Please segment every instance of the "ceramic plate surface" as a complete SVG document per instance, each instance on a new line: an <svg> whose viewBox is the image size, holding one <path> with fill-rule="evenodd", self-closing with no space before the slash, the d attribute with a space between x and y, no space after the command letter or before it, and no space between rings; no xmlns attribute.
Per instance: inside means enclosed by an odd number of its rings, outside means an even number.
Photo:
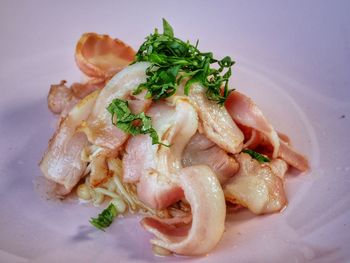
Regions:
<svg viewBox="0 0 350 263"><path fill-rule="evenodd" d="M0 146L0 262L264 262L350 262L350 142L349 138L350 126L350 36L349 1L99 1L1 1L0 6ZM296 149L310 157L311 170L304 174L290 173L285 184L290 205L283 213L256 217L246 211L228 215L224 236L218 245L209 255L197 258L155 257L148 242L151 237L139 226L140 217L132 216L118 219L107 232L96 231L89 226L88 219L100 210L81 205L74 201L61 202L44 199L42 189L38 191L39 162L54 131L57 119L48 111L46 101L49 85L64 79L71 83L82 79L74 60L75 43L83 32L106 33L124 40L136 49L156 26L160 29L162 16L173 25L176 36L193 41L200 40L199 49L213 51L218 58L229 54L238 62L233 68L231 85L253 98L278 130L290 136Z"/></svg>

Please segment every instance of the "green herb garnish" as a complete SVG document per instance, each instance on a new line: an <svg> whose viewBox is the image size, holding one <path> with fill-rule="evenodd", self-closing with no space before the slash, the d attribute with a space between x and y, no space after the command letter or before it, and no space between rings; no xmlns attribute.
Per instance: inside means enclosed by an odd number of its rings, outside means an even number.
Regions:
<svg viewBox="0 0 350 263"><path fill-rule="evenodd" d="M134 136L141 134L149 134L152 139L152 144L160 144L165 146L169 146L160 142L158 135L156 131L152 126L151 117L148 116L143 112L139 114L133 114L128 106L128 102L120 99L114 99L106 109L112 114L112 123L117 127L125 132Z"/></svg>
<svg viewBox="0 0 350 263"><path fill-rule="evenodd" d="M267 157L259 153L249 149L244 149L246 150L241 151L248 154L253 158L260 162L260 163L269 162L270 162L270 159Z"/></svg>
<svg viewBox="0 0 350 263"><path fill-rule="evenodd" d="M198 43L194 46L187 41L187 43L175 37L173 30L169 23L163 18L163 34L159 34L156 28L154 33L148 36L137 52L135 62L144 61L151 62L151 66L148 67L146 72L147 78L146 82L139 85L134 92L135 95L141 93L143 90L147 90L146 97L155 100L166 98L175 94L177 87L182 80L186 81L184 93L188 95L191 84L196 83L200 83L207 89L206 92L208 99L215 101L221 105L223 105L227 97L232 90L228 90L228 81L231 74L231 66L235 63L231 58L227 56L221 60L214 59L211 52L202 53L197 49ZM210 66L217 63L216 69Z"/></svg>
<svg viewBox="0 0 350 263"><path fill-rule="evenodd" d="M114 205L112 204L111 204L99 214L97 218L91 218L90 223L97 228L103 231L105 231L104 229L110 226L112 223L115 217L117 216L118 212Z"/></svg>

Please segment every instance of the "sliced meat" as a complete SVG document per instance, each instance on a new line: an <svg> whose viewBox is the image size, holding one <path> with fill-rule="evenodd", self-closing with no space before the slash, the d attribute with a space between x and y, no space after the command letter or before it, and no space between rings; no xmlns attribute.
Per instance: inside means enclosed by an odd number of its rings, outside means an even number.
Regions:
<svg viewBox="0 0 350 263"><path fill-rule="evenodd" d="M74 83L71 85L71 89L75 97L79 98L81 99L85 97L96 90L101 89L106 85L107 80L103 79L93 78L83 83Z"/></svg>
<svg viewBox="0 0 350 263"><path fill-rule="evenodd" d="M59 195L63 195L69 193L71 190L78 182L83 175L86 166L86 162L82 161L80 157L81 151L88 143L86 136L82 133L76 131L77 128L82 121L88 118L89 115L98 96L99 92L96 91L79 102L70 112L67 117L62 119L58 129L50 141L48 148L40 163L40 168L45 177L59 185L58 192Z"/></svg>
<svg viewBox="0 0 350 263"><path fill-rule="evenodd" d="M113 76L128 65L134 60L135 54L132 48L120 40L116 39L113 39L107 35L101 35L94 33L84 33L78 41L76 48L75 55L76 62L81 71L88 76L101 79L107 79Z"/></svg>
<svg viewBox="0 0 350 263"><path fill-rule="evenodd" d="M272 158L280 157L281 158L294 167L302 171L307 170L309 166L306 158L294 150L288 145L289 139L286 135L277 133L276 131L264 116L262 112L253 101L253 100L241 93L234 91L229 96L225 104L225 106L233 119L239 124L252 129L250 139L246 142L245 147L253 148L259 145L271 145L273 150L272 154Z"/></svg>
<svg viewBox="0 0 350 263"><path fill-rule="evenodd" d="M221 148L228 152L235 154L240 152L242 148L244 138L243 134L232 119L226 109L226 108L219 105L216 102L208 100L205 93L205 89L199 84L193 84L191 87L189 97L192 103L195 107L197 111L203 130L203 132L209 139L215 143Z"/></svg>
<svg viewBox="0 0 350 263"><path fill-rule="evenodd" d="M278 159L274 159L267 163L264 164L268 166L269 166L274 174L283 180L284 180L285 176L286 173L289 167L289 166L284 160L280 159L276 158Z"/></svg>
<svg viewBox="0 0 350 263"><path fill-rule="evenodd" d="M276 165L282 165L275 163L272 169L268 163L262 164L253 159L246 153L241 153L235 157L240 165L238 173L228 181L228 183L223 187L226 199L236 204L246 207L255 214L263 214L277 212L284 208L286 206L287 202L283 186L283 182L281 178L283 176L281 172L286 171ZM277 175L273 172L281 171Z"/></svg>
<svg viewBox="0 0 350 263"><path fill-rule="evenodd" d="M191 206L192 216L192 224L174 225L152 218L146 217L140 222L146 230L155 235L156 238L151 240L151 243L181 255L202 255L211 251L217 244L221 238L224 231L224 225L226 213L226 207L223 192L219 182L211 169L206 166L194 166L183 168L179 175L179 184L184 191L185 197Z"/></svg>
<svg viewBox="0 0 350 263"><path fill-rule="evenodd" d="M65 108L69 103L73 96L73 94L71 90L65 85L67 81L63 80L59 84L55 84L51 85L49 93L47 99L48 103L48 106L51 111L52 112L56 114L60 114Z"/></svg>
<svg viewBox="0 0 350 263"><path fill-rule="evenodd" d="M183 191L173 180L172 176L162 174L157 171L148 170L143 176L141 176L139 181L137 184L137 192L139 199L150 207L156 209L163 209L180 200L184 197Z"/></svg>
<svg viewBox="0 0 350 263"><path fill-rule="evenodd" d="M137 182L137 192L140 199L149 206L156 209L162 209L183 198L183 192L179 186L173 181L176 179L178 171L182 168L181 159L183 150L190 139L196 133L198 121L196 112L193 107L186 100L176 99L173 106L169 105L165 102L159 102L151 107L147 113L152 119L152 124L162 142L172 146L168 147L161 145L152 145L151 138L147 135L143 135L131 137L126 146L123 162L124 182Z"/></svg>
<svg viewBox="0 0 350 263"><path fill-rule="evenodd" d="M186 167L194 165L199 165L201 164L209 166L216 175L220 183L223 184L237 172L239 168L238 164L233 157L230 156L213 142L208 139L204 134L196 133L191 139L184 151L182 159L183 166Z"/></svg>
<svg viewBox="0 0 350 263"><path fill-rule="evenodd" d="M156 167L156 161L154 158L154 148L157 146L152 145L151 138L147 135L139 135L130 138L126 144L125 153L123 157L123 181L127 183L137 183L140 177L144 171L149 170Z"/></svg>
<svg viewBox="0 0 350 263"><path fill-rule="evenodd" d="M301 171L307 171L309 168L309 164L307 159L302 155L297 152L293 149L287 144L281 141L281 144L279 149L278 156L284 160L290 165Z"/></svg>
<svg viewBox="0 0 350 263"><path fill-rule="evenodd" d="M114 150L121 146L127 139L129 135L113 125L111 119L111 115L106 109L113 99L118 98L120 99L131 100L130 107L134 104L134 110L135 108L139 111L134 113L136 114L147 109L151 103L150 99L145 99L143 94L136 96L132 96L133 90L138 87L138 85L146 81L146 76L145 72L149 64L144 62L140 63L134 64L126 68L112 78L101 92L97 100L92 113L86 123L84 131L91 143L96 145Z"/></svg>
<svg viewBox="0 0 350 263"><path fill-rule="evenodd" d="M247 127L250 127L266 135L274 147L273 158L276 158L278 153L280 142L279 138L277 133L271 124L267 120L264 116L262 112L254 102L252 99L241 93L235 91L230 93L229 97L226 101L225 106L234 121L238 123Z"/></svg>
<svg viewBox="0 0 350 263"><path fill-rule="evenodd" d="M305 171L309 169L309 166L308 161L305 156L302 155L296 151L286 142L280 138L280 145L279 149L278 154L277 156L282 159L287 163L297 169L301 171ZM263 151L265 154L270 155L273 148L273 146L269 140L265 135L261 133L256 131L257 135L255 139L254 146L255 148L256 146L259 151ZM253 146L253 145L250 145L250 149Z"/></svg>

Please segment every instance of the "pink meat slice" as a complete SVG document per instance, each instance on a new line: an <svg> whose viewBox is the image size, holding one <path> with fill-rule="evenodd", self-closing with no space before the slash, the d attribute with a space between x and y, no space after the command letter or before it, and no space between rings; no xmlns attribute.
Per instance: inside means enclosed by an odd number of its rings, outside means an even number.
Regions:
<svg viewBox="0 0 350 263"><path fill-rule="evenodd" d="M162 209L169 206L183 197L183 191L174 180L178 171L182 168L181 159L183 150L187 143L197 130L197 114L191 105L187 102L180 99L172 106L164 102L159 102L153 105L146 114L152 118L152 124L162 142L167 144L171 144L171 148L163 145L152 145L151 138L147 135L136 136L130 138L126 146L123 161L123 181L137 183L137 192L140 199L149 206L155 209Z"/></svg>
<svg viewBox="0 0 350 263"><path fill-rule="evenodd" d="M226 206L223 192L220 184L215 175L209 167L202 165L183 168L179 174L178 180L180 185L184 192L185 196L191 207L192 215L192 220L191 224L186 224L178 226L164 222L158 219L147 217L140 222L146 230L155 235L155 238L151 240L152 244L159 246L181 255L202 255L207 253L215 247L221 238L224 231L224 225L226 213Z"/></svg>
<svg viewBox="0 0 350 263"><path fill-rule="evenodd" d="M216 175L220 183L223 184L237 172L239 168L238 164L233 157L230 156L222 149L204 135L197 132L191 139L184 151L182 159L183 166L186 167L194 165L199 165L201 164L209 166Z"/></svg>
<svg viewBox="0 0 350 263"><path fill-rule="evenodd" d="M241 93L234 91L229 96L225 104L225 106L234 121L242 125L253 128L258 131L266 135L274 147L273 157L276 158L279 149L280 141L277 133L271 124L267 120L261 111L252 99Z"/></svg>
<svg viewBox="0 0 350 263"><path fill-rule="evenodd" d="M82 121L86 120L91 112L99 92L97 91L86 97L76 104L66 117L62 118L59 126L49 143L49 146L40 163L40 168L46 178L56 183L57 185L56 189L58 195L64 195L69 193L82 177L87 164L83 161L81 159L80 155L83 148L88 145L88 141L86 137L83 133L76 131Z"/></svg>
<svg viewBox="0 0 350 263"><path fill-rule="evenodd" d="M233 119L239 124L252 129L252 136L245 146L250 148L255 147L260 144L266 144L266 142L273 146L273 150L272 157L275 158L280 157L292 166L302 171L307 170L309 166L306 158L291 148L287 143L290 139L285 135L281 134L279 135L265 117L262 112L254 102L252 99L241 93L234 91L229 96L225 104L225 106Z"/></svg>
<svg viewBox="0 0 350 263"><path fill-rule="evenodd" d="M149 64L145 62L140 62L127 67L113 77L102 90L97 100L92 113L86 123L84 131L91 143L96 145L114 150L119 148L128 139L129 135L113 125L111 119L111 115L106 109L113 99L117 98L130 101L130 107L133 111L136 114L147 110L151 103L150 99L145 99L143 94L136 96L132 95L133 90L137 88L138 85L146 81L146 76L145 72Z"/></svg>
<svg viewBox="0 0 350 263"><path fill-rule="evenodd" d="M208 99L205 93L205 89L199 84L197 83L192 85L190 90L189 99L196 109L200 120L201 127L205 136L227 152L234 154L240 152L242 148L243 144L244 137L242 132L235 123L230 116L226 108L219 105L215 102Z"/></svg>
<svg viewBox="0 0 350 263"><path fill-rule="evenodd" d="M267 163L261 164L246 153L242 153L236 156L236 158L240 165L239 172L227 182L227 184L223 187L226 199L236 204L246 207L255 214L263 214L277 212L284 208L287 203L287 201L283 185L283 177L288 168L284 161L276 159L271 163Z"/></svg>

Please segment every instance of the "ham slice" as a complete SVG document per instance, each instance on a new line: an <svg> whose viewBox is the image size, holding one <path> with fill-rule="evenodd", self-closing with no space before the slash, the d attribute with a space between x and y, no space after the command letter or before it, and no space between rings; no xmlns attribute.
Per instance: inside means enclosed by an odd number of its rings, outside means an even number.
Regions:
<svg viewBox="0 0 350 263"><path fill-rule="evenodd" d="M202 255L211 251L217 244L221 238L224 231L224 225L226 213L226 206L223 192L219 182L210 168L206 166L190 166L192 167L183 168L180 173L178 179L179 184L184 191L185 197L191 206L192 216L192 223L178 226L163 222L157 219L148 217L144 218L141 223L146 230L155 235L156 238L151 240L152 244L166 249L178 254L185 255Z"/></svg>
<svg viewBox="0 0 350 263"><path fill-rule="evenodd" d="M62 80L59 84L55 84L51 85L49 93L47 98L48 106L51 112L55 113L56 114L60 114L67 106L74 96L72 90L68 88L65 84L66 84L66 80Z"/></svg>
<svg viewBox="0 0 350 263"><path fill-rule="evenodd" d="M288 144L281 141L280 147L279 149L278 156L284 160L290 165L301 171L307 171L309 168L309 164L307 159L302 155L297 152L288 145Z"/></svg>
<svg viewBox="0 0 350 263"><path fill-rule="evenodd" d="M287 202L283 186L283 178L287 168L286 164L281 160L275 161L272 164L268 163L261 164L246 153L240 153L236 158L240 166L238 173L228 181L228 183L223 187L226 199L236 204L246 207L255 214L263 214L277 212L284 208L286 206Z"/></svg>
<svg viewBox="0 0 350 263"><path fill-rule="evenodd" d="M241 93L235 91L230 93L229 97L226 101L225 106L234 121L240 124L245 126L250 127L266 135L274 147L273 158L276 158L278 153L280 142L279 138L277 133L271 124L267 120L264 116L262 112L258 107L253 101L253 100Z"/></svg>
<svg viewBox="0 0 350 263"><path fill-rule="evenodd" d="M40 163L40 168L46 178L56 183L57 183L57 194L64 195L70 192L72 188L76 185L83 175L87 163L81 160L80 155L84 147L88 145L88 140L84 134L76 131L81 122L87 119L91 112L94 104L100 92L96 91L83 99L77 104L73 108L65 118L62 118L58 129L50 141L48 148Z"/></svg>
<svg viewBox="0 0 350 263"><path fill-rule="evenodd" d="M71 89L75 97L82 99L83 98L96 90L104 88L104 87L106 84L107 80L103 79L92 78L87 81L83 83L74 83L71 85Z"/></svg>
<svg viewBox="0 0 350 263"><path fill-rule="evenodd" d="M238 164L233 157L230 156L213 142L208 139L204 134L196 133L191 139L186 147L182 158L182 162L184 167L203 164L209 166L216 175L220 183L223 184L237 172L239 168Z"/></svg>
<svg viewBox="0 0 350 263"><path fill-rule="evenodd" d="M107 79L111 77L128 65L134 60L135 53L133 49L120 40L116 39L113 39L107 35L101 35L94 33L84 33L77 43L75 55L76 62L81 71L88 76L101 79Z"/></svg>
<svg viewBox="0 0 350 263"><path fill-rule="evenodd" d="M240 152L242 148L244 138L243 134L232 119L226 109L226 108L219 105L216 102L208 100L205 93L205 89L200 84L196 83L191 86L189 97L191 102L195 107L197 111L203 131L207 138L214 142L221 148L228 152L235 154Z"/></svg>
<svg viewBox="0 0 350 263"><path fill-rule="evenodd" d="M183 192L179 186L174 182L177 172L182 168L181 159L183 150L190 139L195 133L197 129L197 115L193 107L184 99L180 98L176 98L174 102L174 106L170 105L166 102L159 102L151 107L147 113L152 119L152 124L162 142L167 144L171 144L171 148L161 145L152 145L151 138L147 135L143 135L131 137L126 146L123 161L123 180L126 182L132 182L137 183L137 192L140 199L152 208L158 209L162 209L183 198Z"/></svg>
<svg viewBox="0 0 350 263"><path fill-rule="evenodd" d="M245 143L245 147L254 148L260 145L265 145L269 146L272 145L273 152L272 153L272 158L280 157L292 166L302 171L307 170L309 166L306 158L294 150L288 145L289 139L286 135L280 134L280 136L264 116L262 112L254 102L252 99L241 93L234 91L229 96L225 104L226 108L235 122L248 128L251 128L251 138Z"/></svg>
<svg viewBox="0 0 350 263"><path fill-rule="evenodd" d="M146 76L145 72L150 63L141 62L132 65L126 68L114 76L107 84L100 94L97 100L91 115L87 121L82 125L82 129L87 136L89 141L93 144L113 150L115 150L121 146L127 139L129 135L113 125L111 119L111 115L106 109L113 99L117 98L122 99L129 100L131 108L135 114L146 110L150 105L151 101L144 98L144 93L137 96L132 95L133 90L138 87L138 85L146 81Z"/></svg>

